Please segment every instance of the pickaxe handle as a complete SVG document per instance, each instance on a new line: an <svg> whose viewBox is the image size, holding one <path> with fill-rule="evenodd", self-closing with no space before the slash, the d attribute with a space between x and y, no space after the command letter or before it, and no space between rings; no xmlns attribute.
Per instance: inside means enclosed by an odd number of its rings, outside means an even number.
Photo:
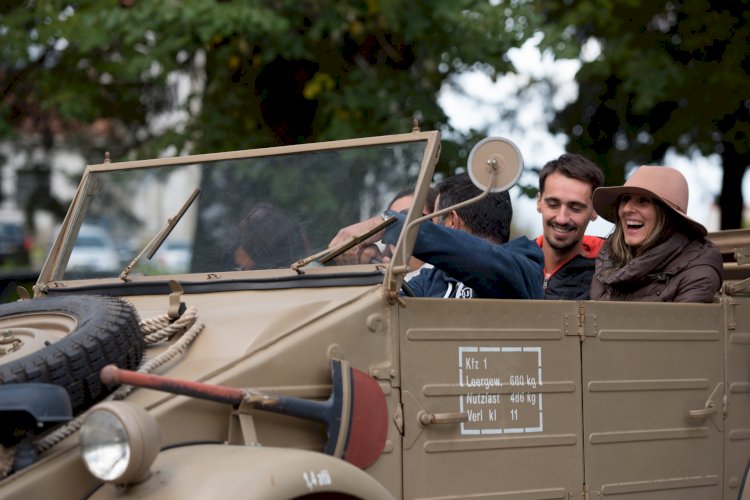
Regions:
<svg viewBox="0 0 750 500"><path fill-rule="evenodd" d="M238 388L214 385L137 372L118 368L114 365L110 364L101 369L100 375L101 381L109 386L114 385L125 384L153 389L171 393L200 398L228 404L237 405L243 401L245 393Z"/></svg>

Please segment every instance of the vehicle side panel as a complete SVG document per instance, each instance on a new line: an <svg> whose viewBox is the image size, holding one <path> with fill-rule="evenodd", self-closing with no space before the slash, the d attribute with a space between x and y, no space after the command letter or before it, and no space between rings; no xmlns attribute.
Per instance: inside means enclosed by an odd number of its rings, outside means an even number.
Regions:
<svg viewBox="0 0 750 500"><path fill-rule="evenodd" d="M400 313L402 380L404 415L404 498L464 498L474 495L496 498L531 499L563 499L580 496L583 486L580 387L580 341L577 335L577 304L573 302L554 302L498 300L407 299L407 306ZM423 416L462 413L469 417L467 422L424 425L419 421Z"/></svg>
<svg viewBox="0 0 750 500"><path fill-rule="evenodd" d="M582 345L585 458L586 484L594 498L640 499L661 500L723 498L723 419L721 411L724 375L724 310L721 304L678 304L586 302L585 307L586 339ZM700 418L689 418L689 412L704 410L710 400L719 410Z"/></svg>

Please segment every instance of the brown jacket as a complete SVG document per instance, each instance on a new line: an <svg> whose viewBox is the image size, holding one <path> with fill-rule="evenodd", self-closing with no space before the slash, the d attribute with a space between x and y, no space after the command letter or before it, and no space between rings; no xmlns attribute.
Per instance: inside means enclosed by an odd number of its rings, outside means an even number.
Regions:
<svg viewBox="0 0 750 500"><path fill-rule="evenodd" d="M671 238L635 258L620 269L614 269L608 250L611 241L607 241L598 255L590 296L592 300L670 302L713 302L723 278L722 254L714 244L706 240L690 240L682 234L676 234Z"/></svg>

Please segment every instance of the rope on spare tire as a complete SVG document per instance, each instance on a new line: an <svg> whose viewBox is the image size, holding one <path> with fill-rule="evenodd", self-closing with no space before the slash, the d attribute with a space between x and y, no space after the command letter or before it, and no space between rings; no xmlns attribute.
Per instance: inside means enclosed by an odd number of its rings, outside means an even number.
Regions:
<svg viewBox="0 0 750 500"><path fill-rule="evenodd" d="M143 362L137 371L141 373L150 373L186 351L205 326L203 322L197 320L197 309L193 306L189 306L177 319L173 320L166 314L140 321L139 326L147 347L169 339L178 334L184 332L181 338L161 353L148 361ZM90 410L87 410L60 428L35 442L35 449L40 453L49 449L79 430ZM123 385L114 392L108 399L120 400L124 398L134 390L133 386Z"/></svg>

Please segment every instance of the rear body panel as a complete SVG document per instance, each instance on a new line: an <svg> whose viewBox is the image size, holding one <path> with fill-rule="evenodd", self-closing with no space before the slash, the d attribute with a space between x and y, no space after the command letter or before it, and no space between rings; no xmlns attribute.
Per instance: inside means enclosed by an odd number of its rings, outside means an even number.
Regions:
<svg viewBox="0 0 750 500"><path fill-rule="evenodd" d="M603 497L664 499L721 498L723 478L723 417L721 412L724 390L723 358L724 342L723 308L720 304L705 305L625 303L585 303L587 338L582 344L584 424L586 483L590 491ZM689 418L690 410L704 410L708 401L712 401L717 411L704 418Z"/></svg>
<svg viewBox="0 0 750 500"><path fill-rule="evenodd" d="M724 466L725 484L724 488L725 498L732 498L743 479L743 473L750 458L750 369L748 365L750 358L750 298L733 296L724 299L727 328L725 340L726 358L726 375L725 398L726 417L724 432L725 459Z"/></svg>

